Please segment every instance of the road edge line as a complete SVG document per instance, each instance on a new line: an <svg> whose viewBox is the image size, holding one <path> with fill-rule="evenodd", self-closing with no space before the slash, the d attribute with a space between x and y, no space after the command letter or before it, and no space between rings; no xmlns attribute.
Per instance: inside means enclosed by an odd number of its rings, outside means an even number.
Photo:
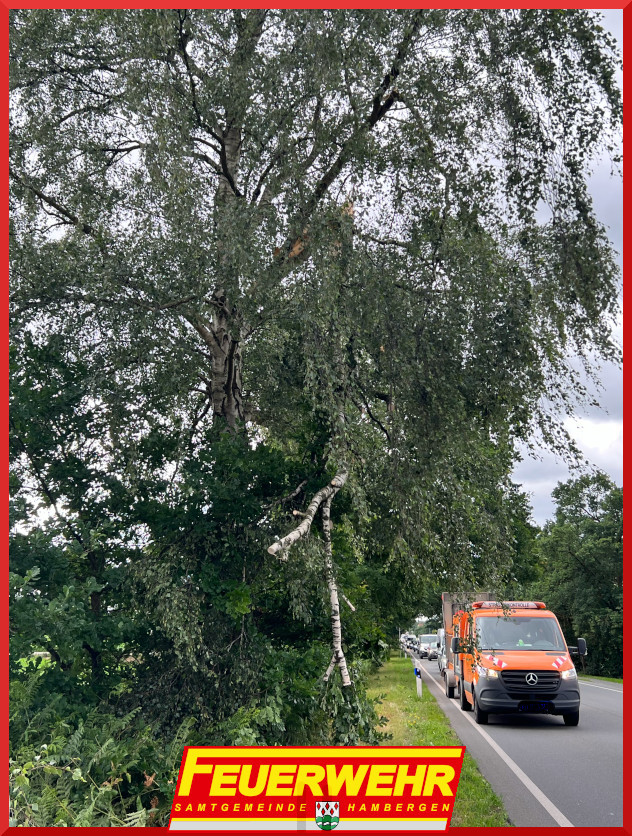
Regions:
<svg viewBox="0 0 632 836"><path fill-rule="evenodd" d="M619 690L591 682L585 680L581 678L578 678L579 683L583 688L583 686L596 687L603 690L608 690L612 692L623 694L623 689Z"/></svg>
<svg viewBox="0 0 632 836"><path fill-rule="evenodd" d="M496 753L506 764L526 788L561 827L575 827L570 821L524 772L484 729L474 722L470 715L461 711L456 704L446 697L448 702L465 720L469 721L472 726L486 741ZM417 664L426 674L427 682L436 688L439 693L443 694L440 687L426 668L417 659Z"/></svg>

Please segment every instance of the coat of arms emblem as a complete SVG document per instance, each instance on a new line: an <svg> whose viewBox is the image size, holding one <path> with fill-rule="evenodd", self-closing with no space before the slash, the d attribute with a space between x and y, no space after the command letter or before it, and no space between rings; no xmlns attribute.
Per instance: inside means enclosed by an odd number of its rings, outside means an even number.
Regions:
<svg viewBox="0 0 632 836"><path fill-rule="evenodd" d="M320 829L329 831L337 827L339 823L339 802L335 801L317 801L316 805L315 822Z"/></svg>

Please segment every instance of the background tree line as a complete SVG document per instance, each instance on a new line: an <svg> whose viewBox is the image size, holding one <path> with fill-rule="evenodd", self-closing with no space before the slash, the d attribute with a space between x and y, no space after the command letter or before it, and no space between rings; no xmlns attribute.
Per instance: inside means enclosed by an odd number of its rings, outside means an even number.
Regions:
<svg viewBox="0 0 632 836"><path fill-rule="evenodd" d="M623 489L616 486L604 475L587 475L558 485L553 494L557 506L554 520L548 522L536 537L534 578L524 591L545 601L556 613L568 641L573 644L577 636L585 636L590 654L585 659L585 673L615 677L623 677Z"/></svg>
<svg viewBox="0 0 632 836"><path fill-rule="evenodd" d="M11 138L11 553L12 797L16 822L35 824L165 824L182 743L253 744L377 742L379 719L364 694L363 671L382 657L395 626L413 617L437 573L459 587L505 583L520 560L526 502L510 479L517 441L541 437L553 450L573 452L562 420L586 394L576 360L592 375L599 361L619 359L610 328L617 311L618 274L604 228L594 214L586 182L592 159L606 149L616 163L622 99L614 81L620 58L594 14L583 10L194 10L12 10L10 18ZM330 667L340 625L350 680ZM281 547L302 520L311 524L289 551ZM309 509L330 491L330 506Z"/></svg>
<svg viewBox="0 0 632 836"><path fill-rule="evenodd" d="M623 677L623 489L616 486L605 474L584 475L559 484L552 493L557 506L554 518L541 527L530 521L528 512L516 520L515 531L517 547L511 573L504 584L492 588L494 594L505 600L542 600L558 617L568 644L573 645L579 635L586 638L589 652L586 658L577 663L580 670L588 674L616 677ZM435 578L431 589L427 588L419 610L429 617L425 625L414 632L434 631L442 626L441 591L446 591L442 578Z"/></svg>

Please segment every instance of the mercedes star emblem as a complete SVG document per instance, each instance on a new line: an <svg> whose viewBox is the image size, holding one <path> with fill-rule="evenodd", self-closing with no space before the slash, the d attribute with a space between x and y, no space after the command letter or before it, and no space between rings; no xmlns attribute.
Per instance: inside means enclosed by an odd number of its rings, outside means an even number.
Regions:
<svg viewBox="0 0 632 836"><path fill-rule="evenodd" d="M527 684L532 686L538 683L538 678L536 674L531 672L526 675L525 679Z"/></svg>

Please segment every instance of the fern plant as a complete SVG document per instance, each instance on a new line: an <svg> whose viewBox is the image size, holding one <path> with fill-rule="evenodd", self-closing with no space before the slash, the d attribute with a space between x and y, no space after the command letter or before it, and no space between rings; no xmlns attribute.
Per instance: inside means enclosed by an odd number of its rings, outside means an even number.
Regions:
<svg viewBox="0 0 632 836"><path fill-rule="evenodd" d="M55 715L54 705L33 710L33 700L37 691L37 683L30 680L13 683L11 687L10 808L12 826L165 826L168 820L182 752L189 739L194 723L191 717L183 722L169 745L154 737L151 727L143 720L141 709L137 708L124 716L116 716L111 706L101 706L67 716Z"/></svg>

